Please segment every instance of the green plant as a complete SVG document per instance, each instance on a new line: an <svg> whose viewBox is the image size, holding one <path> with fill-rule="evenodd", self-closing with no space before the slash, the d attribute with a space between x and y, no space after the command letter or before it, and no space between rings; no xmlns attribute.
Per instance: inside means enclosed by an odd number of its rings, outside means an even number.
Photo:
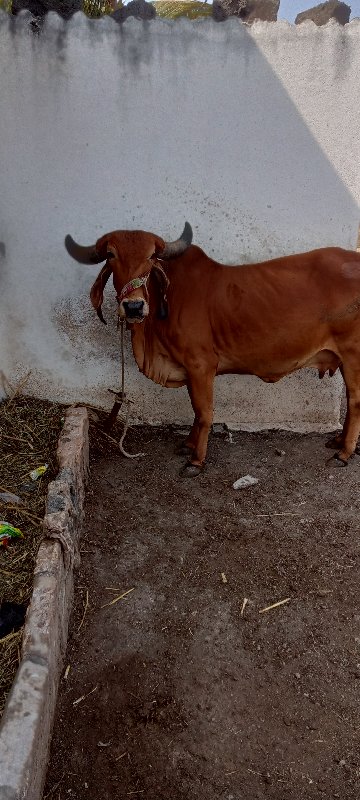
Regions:
<svg viewBox="0 0 360 800"><path fill-rule="evenodd" d="M83 10L86 15L92 18L98 18L106 14L112 13L114 9L114 5L113 0L83 0ZM121 2L118 7L122 5Z"/></svg>
<svg viewBox="0 0 360 800"><path fill-rule="evenodd" d="M195 19L199 17L208 16L212 15L212 5L209 5L205 2L200 2L175 0L155 0L153 4L156 10L157 16L173 19L177 18L181 16L185 16L191 19Z"/></svg>
<svg viewBox="0 0 360 800"><path fill-rule="evenodd" d="M12 1L13 0L0 0L0 9L5 11L6 12L11 13Z"/></svg>

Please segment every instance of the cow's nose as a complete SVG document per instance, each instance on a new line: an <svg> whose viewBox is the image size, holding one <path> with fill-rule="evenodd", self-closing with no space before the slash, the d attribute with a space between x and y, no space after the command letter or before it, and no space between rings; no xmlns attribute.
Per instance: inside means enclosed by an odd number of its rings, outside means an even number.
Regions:
<svg viewBox="0 0 360 800"><path fill-rule="evenodd" d="M144 308L144 301L140 299L141 300L125 301L123 303L125 314L127 318L135 318L141 316Z"/></svg>

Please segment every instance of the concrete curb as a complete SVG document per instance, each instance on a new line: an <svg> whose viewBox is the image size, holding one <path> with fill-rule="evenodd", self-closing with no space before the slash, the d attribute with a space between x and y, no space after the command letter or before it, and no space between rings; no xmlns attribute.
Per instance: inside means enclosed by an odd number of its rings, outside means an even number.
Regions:
<svg viewBox="0 0 360 800"><path fill-rule="evenodd" d="M59 466L58 477L49 485L44 527L46 538L40 545L34 573L34 588L27 615L24 631L21 662L8 698L0 726L0 800L41 800L45 778L59 681L63 665L73 593L73 568L77 558L79 538L84 514L84 498L89 459L88 450L88 414L85 408L69 408L66 413L64 426L59 441L57 453Z"/></svg>

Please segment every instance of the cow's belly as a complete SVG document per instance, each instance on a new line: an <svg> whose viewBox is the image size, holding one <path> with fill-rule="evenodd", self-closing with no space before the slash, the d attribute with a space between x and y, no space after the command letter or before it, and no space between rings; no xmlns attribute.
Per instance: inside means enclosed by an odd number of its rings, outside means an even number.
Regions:
<svg viewBox="0 0 360 800"><path fill-rule="evenodd" d="M337 354L327 349L323 349L310 355L308 354L297 360L272 359L265 363L259 360L254 359L247 365L245 359L241 367L238 361L236 364L231 358L221 357L219 360L217 374L251 374L255 375L265 382L270 383L276 382L287 375L304 367L313 368L318 369L321 378L328 370L331 376L341 364L341 360Z"/></svg>

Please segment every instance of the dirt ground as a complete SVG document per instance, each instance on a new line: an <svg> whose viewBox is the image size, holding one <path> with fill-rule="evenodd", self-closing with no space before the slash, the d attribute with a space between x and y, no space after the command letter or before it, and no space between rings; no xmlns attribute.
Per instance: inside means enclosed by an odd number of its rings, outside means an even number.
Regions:
<svg viewBox="0 0 360 800"><path fill-rule="evenodd" d="M174 430L144 428L129 432L128 450L143 449L147 456L137 461L126 460L113 449L93 447L91 478L87 499L87 516L66 665L71 667L62 681L45 796L57 800L121 800L130 797L152 800L298 800L316 798L349 800L360 796L360 744L359 708L360 686L359 456L346 469L325 462L332 453L324 449L325 435L304 436L275 431L261 434L241 433L211 437L207 470L197 478L180 479L178 472L183 460L173 454L180 437ZM258 485L236 491L232 487L234 480L249 473L259 479ZM287 603L261 613L267 606L289 598Z"/></svg>

